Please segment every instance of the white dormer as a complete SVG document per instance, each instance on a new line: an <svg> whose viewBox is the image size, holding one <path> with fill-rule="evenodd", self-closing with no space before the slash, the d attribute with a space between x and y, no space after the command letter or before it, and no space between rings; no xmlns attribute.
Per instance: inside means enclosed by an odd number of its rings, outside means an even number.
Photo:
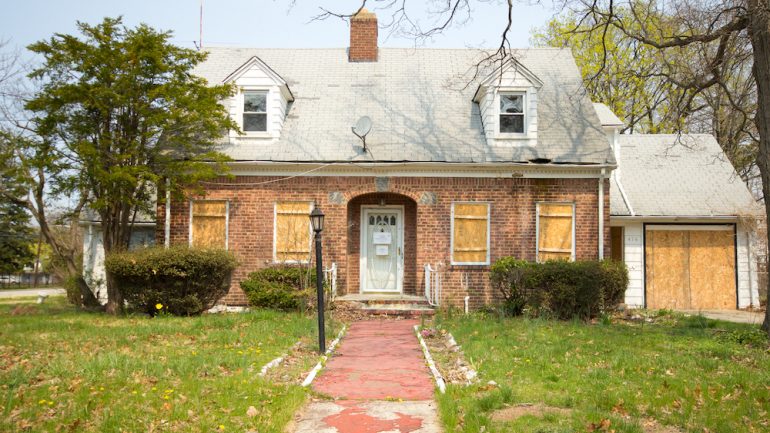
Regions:
<svg viewBox="0 0 770 433"><path fill-rule="evenodd" d="M479 106L487 142L490 146L535 146L537 142L537 115L538 91L543 85L541 80L515 59L509 59L485 79L480 84L473 99Z"/></svg>
<svg viewBox="0 0 770 433"><path fill-rule="evenodd" d="M226 83L234 83L236 87L236 93L229 101L230 114L242 130L245 135L240 135L233 131L229 132L232 139L245 138L257 138L270 139L279 137L286 117L289 104L294 98L285 80L260 59L254 56L222 81Z"/></svg>

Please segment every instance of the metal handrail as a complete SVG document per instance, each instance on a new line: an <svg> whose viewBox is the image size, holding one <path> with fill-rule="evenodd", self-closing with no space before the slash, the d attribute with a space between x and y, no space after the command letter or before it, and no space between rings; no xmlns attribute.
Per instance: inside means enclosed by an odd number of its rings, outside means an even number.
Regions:
<svg viewBox="0 0 770 433"><path fill-rule="evenodd" d="M429 304L434 307L439 306L441 297L441 289L442 284L440 272L429 264L424 264L425 276L425 296Z"/></svg>
<svg viewBox="0 0 770 433"><path fill-rule="evenodd" d="M332 301L337 295L337 267L336 262L333 262L331 267L325 267L324 272L324 280L330 289Z"/></svg>

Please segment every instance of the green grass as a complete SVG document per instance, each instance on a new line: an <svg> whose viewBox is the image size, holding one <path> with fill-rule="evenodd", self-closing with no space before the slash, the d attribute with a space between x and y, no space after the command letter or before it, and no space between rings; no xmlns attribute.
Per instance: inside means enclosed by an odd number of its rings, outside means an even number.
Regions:
<svg viewBox="0 0 770 433"><path fill-rule="evenodd" d="M238 431L280 432L306 398L307 392L298 386L273 384L257 376L262 365L283 353L300 338L312 339L314 320L309 316L268 311L183 318L171 317L148 318L144 316L112 317L102 314L77 311L66 305L63 298L50 298L45 304L0 305L0 431L75 431L98 432L139 431ZM246 413L250 406L257 408L257 416L249 417Z"/></svg>
<svg viewBox="0 0 770 433"><path fill-rule="evenodd" d="M471 387L449 386L446 394L438 396L441 417L448 431L479 432L483 425L487 432L556 432L591 431L588 425L608 418L617 433L642 433L640 420L647 418L691 432L751 432L770 431L770 354L767 341L755 327L713 321L702 318L667 315L653 323L640 324L614 323L609 325L524 319L504 319L480 316L437 317L438 325L450 330L464 350L466 357L480 370L481 382ZM489 415L498 408L519 403L538 403L572 410L570 415L524 416L509 422L492 422ZM753 340L755 348L740 342ZM494 380L499 386L487 386L488 380Z"/></svg>

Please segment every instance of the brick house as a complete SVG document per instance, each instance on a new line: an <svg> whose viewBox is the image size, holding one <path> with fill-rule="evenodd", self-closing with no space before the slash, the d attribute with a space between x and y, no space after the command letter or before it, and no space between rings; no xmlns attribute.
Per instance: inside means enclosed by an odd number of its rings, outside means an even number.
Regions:
<svg viewBox="0 0 770 433"><path fill-rule="evenodd" d="M522 49L509 62L479 69L475 66L486 54L472 49L394 49L377 47L377 17L365 10L351 19L349 49L281 49L209 48L209 58L195 72L212 83L235 82L238 94L224 102L245 133L230 132L220 150L231 157L232 176L207 183L205 196L186 202L158 201L157 242L224 247L234 252L240 262L224 304L241 306L247 301L238 284L250 271L280 263L307 264L311 255L311 232L308 215L315 205L326 214L323 236L324 264L336 266L336 292L341 298L430 299L442 305L479 307L496 299L487 277L490 264L505 255L531 260L561 259L576 260L599 259L611 256L611 183L617 163L611 126L601 121L582 84L581 76L568 49ZM364 115L371 120L371 129L363 140L350 129ZM442 292L435 291L439 275Z"/></svg>

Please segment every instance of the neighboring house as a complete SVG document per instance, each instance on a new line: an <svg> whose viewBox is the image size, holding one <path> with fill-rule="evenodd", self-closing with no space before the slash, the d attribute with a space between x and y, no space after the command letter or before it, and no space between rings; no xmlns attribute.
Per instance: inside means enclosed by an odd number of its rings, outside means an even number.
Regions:
<svg viewBox="0 0 770 433"><path fill-rule="evenodd" d="M83 277L97 298L102 304L107 302L106 280L104 262L105 255L103 246L101 224L96 214L92 212L87 212L84 218L80 220L79 224L81 228L83 244ZM155 245L155 223L149 215L143 215L135 222L130 241L129 249Z"/></svg>
<svg viewBox="0 0 770 433"><path fill-rule="evenodd" d="M617 137L601 108L599 114L588 98L575 63L568 49L527 49L514 51L516 60L479 69L474 67L486 54L474 49L386 49L377 47L377 19L364 10L351 20L349 49L283 49L209 48L209 57L195 72L212 83L234 83L238 94L224 102L245 134L228 133L220 149L231 157L232 177L205 183L206 195L184 202L158 202L158 242L228 248L240 262L224 304L237 305L247 303L238 283L251 271L276 264L310 264L312 242L308 215L316 205L326 214L323 242L324 264L337 264L337 295L360 299L362 294L383 299L429 297L445 305L461 306L467 298L472 309L492 301L498 296L487 280L490 264L507 255L529 260L586 260L610 257L611 225L626 228L619 246L633 271L627 303L645 305L640 276L643 223L656 240L647 244L654 255L668 239L637 215L653 218L641 200L633 213L610 180L621 146L628 156L637 137ZM684 201L673 193L676 187L657 175L648 176L641 160L630 160L621 178L630 202L649 185L652 203L676 202L682 212L662 214L674 223L680 214L707 221L715 236L700 236L700 231L672 231L702 242L721 242L725 249L709 258L706 268L692 269L709 273L727 273L729 246L717 228L735 227L741 202L752 208L749 194L737 178L732 185L742 201L714 222L694 197ZM363 141L350 130L363 115L370 118L373 125ZM715 159L722 154L713 141L698 137L712 145ZM654 278L656 293L664 293L663 284ZM647 306L668 305L653 303L648 286ZM748 256L740 243L735 252ZM650 160L658 151L649 149Z"/></svg>
<svg viewBox="0 0 770 433"><path fill-rule="evenodd" d="M613 172L610 197L611 215L612 258L625 261L629 269L630 285L626 295L626 303L631 306L685 310L730 309L758 306L757 252L754 230L762 215L762 211L712 135L701 134L643 134L621 135L616 133L623 123L602 104L595 104L598 115L612 142L619 167Z"/></svg>

